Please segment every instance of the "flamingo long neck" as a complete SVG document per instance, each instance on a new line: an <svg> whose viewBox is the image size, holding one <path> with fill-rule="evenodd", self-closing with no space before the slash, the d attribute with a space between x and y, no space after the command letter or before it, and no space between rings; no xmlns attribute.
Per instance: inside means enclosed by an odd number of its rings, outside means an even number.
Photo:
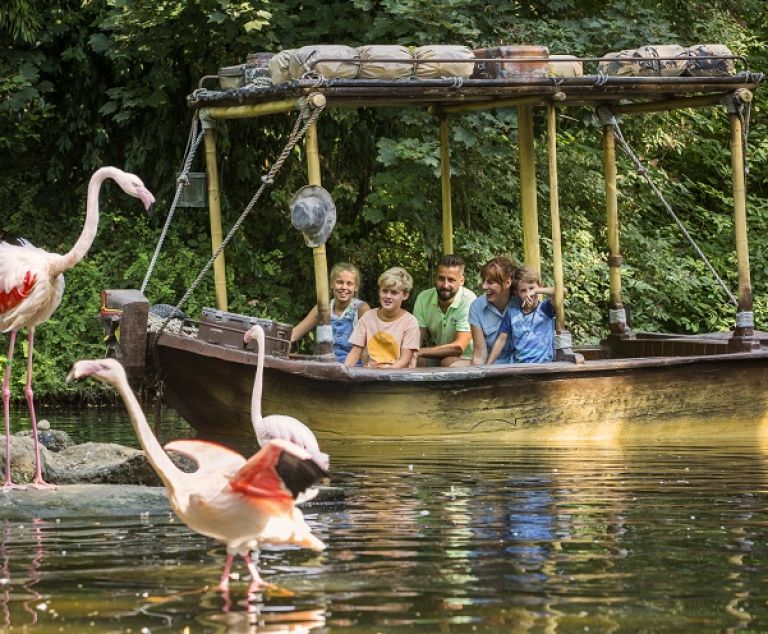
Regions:
<svg viewBox="0 0 768 634"><path fill-rule="evenodd" d="M265 351L265 337L262 329L256 328L255 334L258 344L258 352L257 367L252 394L251 407L251 417L253 426L258 438L258 426L261 422L262 418L262 411L261 407L262 395L263 372Z"/></svg>
<svg viewBox="0 0 768 634"><path fill-rule="evenodd" d="M99 194L102 183L108 178L115 179L117 169L110 167L102 167L92 175L88 185L85 222L81 234L72 248L69 252L55 259L51 266L51 275L58 275L76 265L85 255L91 246L96 236L99 218Z"/></svg>
<svg viewBox="0 0 768 634"><path fill-rule="evenodd" d="M123 400L137 436L149 462L161 478L171 494L177 489L179 477L183 472L173 463L160 444L152 431L140 406L126 378L122 376L115 386Z"/></svg>

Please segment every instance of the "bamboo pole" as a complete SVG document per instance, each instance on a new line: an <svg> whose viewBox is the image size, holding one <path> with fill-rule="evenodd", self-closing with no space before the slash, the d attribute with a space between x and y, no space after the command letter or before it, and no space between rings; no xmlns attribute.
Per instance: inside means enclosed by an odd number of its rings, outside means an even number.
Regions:
<svg viewBox="0 0 768 634"><path fill-rule="evenodd" d="M536 188L535 155L533 120L533 110L531 106L518 106L519 171L520 175L521 203L523 226L524 260L526 264L540 271L540 259Z"/></svg>
<svg viewBox="0 0 768 634"><path fill-rule="evenodd" d="M556 106L551 103L547 105L547 127L549 170L550 198L550 208L552 231L553 259L553 273L555 288L554 299L556 315L555 332L555 360L584 364L584 358L582 354L573 352L571 335L566 326L564 304L565 292L562 250L562 241L559 206L559 194L557 152L557 113Z"/></svg>
<svg viewBox="0 0 768 634"><path fill-rule="evenodd" d="M316 329L315 354L321 355L326 354L332 354L333 350L330 320L329 293L329 280L325 244L313 248L313 257L318 315ZM321 186L321 180L318 141L316 121L308 127L306 135L306 144L308 179L310 185Z"/></svg>
<svg viewBox="0 0 768 634"><path fill-rule="evenodd" d="M746 205L746 193L742 136L742 123L733 103L729 103L730 143L732 175L732 185L734 204L734 221L738 276L738 308L736 318L736 326L730 344L732 349L749 350L759 348L759 342L754 338L753 318L753 299L751 283L747 230Z"/></svg>
<svg viewBox="0 0 768 634"><path fill-rule="evenodd" d="M298 108L300 100L298 97L293 99L287 99L273 102L249 105L233 106L221 106L204 108L208 116L213 119L238 119L249 118L273 114L288 112L293 109Z"/></svg>
<svg viewBox="0 0 768 634"><path fill-rule="evenodd" d="M451 171L449 139L449 132L448 117L444 114L440 114L440 123L441 190L442 210L442 232L443 254L453 254L453 225L452 214L451 183L450 179Z"/></svg>
<svg viewBox="0 0 768 634"><path fill-rule="evenodd" d="M547 107L547 121L548 143L550 198L550 210L552 230L553 265L553 274L555 286L556 329L559 333L565 329L564 296L564 280L559 206L559 192L557 162L557 140L556 107L550 103Z"/></svg>
<svg viewBox="0 0 768 634"><path fill-rule="evenodd" d="M729 116L730 124L730 142L734 207L734 218L739 290L739 311L752 311L752 296L747 235L746 208L746 200L743 151L742 144L742 124L737 114L731 112Z"/></svg>
<svg viewBox="0 0 768 634"><path fill-rule="evenodd" d="M617 183L616 154L614 131L613 125L603 125L603 167L605 182L605 197L607 217L607 231L609 255L608 259L609 271L609 318L611 335L625 336L630 334L621 295L621 276L620 267L622 259L620 254L618 220Z"/></svg>
<svg viewBox="0 0 768 634"><path fill-rule="evenodd" d="M208 119L201 117L205 130L204 139L208 187L209 213L212 253L216 253L221 245L223 238L221 218L220 191L217 162L215 133L213 123ZM214 279L216 302L217 309L224 311L228 310L225 262L224 252L222 251L214 262Z"/></svg>

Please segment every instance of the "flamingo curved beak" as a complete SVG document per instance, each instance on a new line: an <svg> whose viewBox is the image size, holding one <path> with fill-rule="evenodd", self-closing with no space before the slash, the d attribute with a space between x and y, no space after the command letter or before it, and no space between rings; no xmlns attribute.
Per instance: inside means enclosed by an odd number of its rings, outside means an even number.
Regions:
<svg viewBox="0 0 768 634"><path fill-rule="evenodd" d="M137 192L138 196L144 206L147 213L148 217L151 217L153 211L155 200L154 196L147 188L143 187L138 187Z"/></svg>

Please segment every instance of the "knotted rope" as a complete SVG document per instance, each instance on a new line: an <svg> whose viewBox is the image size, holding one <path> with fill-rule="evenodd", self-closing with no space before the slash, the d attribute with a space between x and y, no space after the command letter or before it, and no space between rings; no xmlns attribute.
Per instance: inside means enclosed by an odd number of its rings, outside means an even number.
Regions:
<svg viewBox="0 0 768 634"><path fill-rule="evenodd" d="M324 109L324 104L315 106L309 115L310 107L310 100L305 100L286 145L268 173L261 178L262 184L244 210L229 231L216 251L211 257L170 314L164 321L156 333L155 342L159 339L161 334L176 313L184 306L213 264L216 259L226 247L253 208L266 188L274 183L274 179L296 144L305 134L310 125L314 123Z"/></svg>
<svg viewBox="0 0 768 634"><path fill-rule="evenodd" d="M187 147L185 151L185 157L182 170L177 180L176 192L154 253L152 257L140 289L143 294L155 267L169 228L177 207L180 196L183 188L189 184L188 174L198 147L204 135L204 130L201 128L198 134L199 119L196 115L193 119L188 138Z"/></svg>

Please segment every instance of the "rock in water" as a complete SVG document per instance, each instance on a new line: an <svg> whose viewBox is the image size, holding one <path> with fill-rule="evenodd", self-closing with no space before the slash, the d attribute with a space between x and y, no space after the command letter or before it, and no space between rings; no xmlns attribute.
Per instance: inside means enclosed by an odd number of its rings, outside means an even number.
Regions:
<svg viewBox="0 0 768 634"><path fill-rule="evenodd" d="M162 486L161 480L147 460L142 450L111 443L99 443L93 442L76 445L71 442L65 432L51 431L38 433L43 445L40 449L42 473L46 481L55 484L92 483L126 484L152 486ZM31 432L23 432L11 438L11 474L14 482L20 484L32 482L35 470L34 447ZM59 450L50 450L42 439L43 434L50 434L52 438L60 438L60 434L65 435L69 444ZM172 452L171 459L184 471L195 471L196 465L187 457ZM0 469L4 470L5 439L0 437Z"/></svg>
<svg viewBox="0 0 768 634"><path fill-rule="evenodd" d="M60 430L50 430L50 423L46 428L41 427L41 423L46 421L41 421L38 425L38 440L48 451L58 452L66 448L75 445L67 432ZM14 437L25 437L32 438L32 430L27 430L15 433Z"/></svg>

